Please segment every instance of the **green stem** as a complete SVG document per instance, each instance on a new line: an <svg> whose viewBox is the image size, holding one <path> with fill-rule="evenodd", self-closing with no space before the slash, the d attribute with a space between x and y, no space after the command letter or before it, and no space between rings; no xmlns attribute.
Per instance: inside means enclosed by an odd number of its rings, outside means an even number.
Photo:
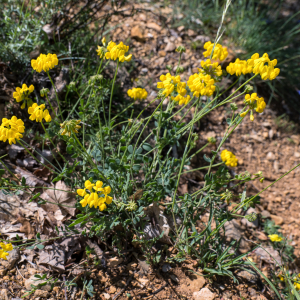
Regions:
<svg viewBox="0 0 300 300"><path fill-rule="evenodd" d="M111 126L111 110L112 102L114 87L115 83L118 70L119 65L119 61L118 59L117 64L116 70L115 72L112 85L110 98L109 109L109 123L108 125L110 129Z"/></svg>
<svg viewBox="0 0 300 300"><path fill-rule="evenodd" d="M60 103L57 93L56 88L53 82L49 73L49 71L46 72L50 80L52 85L55 92L57 102L61 118L62 118L62 114L61 110Z"/></svg>

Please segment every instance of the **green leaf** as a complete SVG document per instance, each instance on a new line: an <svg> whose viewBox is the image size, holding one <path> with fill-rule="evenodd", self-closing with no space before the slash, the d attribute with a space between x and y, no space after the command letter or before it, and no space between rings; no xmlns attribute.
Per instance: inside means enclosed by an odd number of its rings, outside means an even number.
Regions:
<svg viewBox="0 0 300 300"><path fill-rule="evenodd" d="M39 192L33 196L30 200L29 202L33 201L34 200L40 196L42 194Z"/></svg>
<svg viewBox="0 0 300 300"><path fill-rule="evenodd" d="M44 245L40 244L37 244L36 247L41 250L42 249L44 249Z"/></svg>
<svg viewBox="0 0 300 300"><path fill-rule="evenodd" d="M144 150L148 152L152 150L153 149L152 146L148 143L144 143L142 147Z"/></svg>
<svg viewBox="0 0 300 300"><path fill-rule="evenodd" d="M247 258L246 259L255 270L266 280L271 287L278 297L279 299L283 299L280 296L279 292L277 290L273 284L259 269L260 268L255 267L257 266Z"/></svg>
<svg viewBox="0 0 300 300"><path fill-rule="evenodd" d="M89 214L87 215L86 215L82 217L79 218L69 225L68 228L74 227L76 225L81 223L87 218L91 215Z"/></svg>
<svg viewBox="0 0 300 300"><path fill-rule="evenodd" d="M133 146L131 145L129 145L127 149L130 154L134 153L133 152Z"/></svg>
<svg viewBox="0 0 300 300"><path fill-rule="evenodd" d="M0 176L1 176L5 174L5 170L4 169L0 169Z"/></svg>
<svg viewBox="0 0 300 300"><path fill-rule="evenodd" d="M25 186L26 184L26 178L24 177L22 177L22 185Z"/></svg>
<svg viewBox="0 0 300 300"><path fill-rule="evenodd" d="M210 163L211 161L210 157L209 159L204 153L203 159L204 158L205 161Z"/></svg>

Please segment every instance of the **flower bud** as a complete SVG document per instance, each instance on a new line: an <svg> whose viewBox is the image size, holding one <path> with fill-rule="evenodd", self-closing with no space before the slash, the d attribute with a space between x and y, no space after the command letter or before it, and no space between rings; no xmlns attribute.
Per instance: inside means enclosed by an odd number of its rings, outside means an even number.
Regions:
<svg viewBox="0 0 300 300"><path fill-rule="evenodd" d="M253 90L253 86L252 86L248 84L245 86L245 92L248 93L252 92Z"/></svg>
<svg viewBox="0 0 300 300"><path fill-rule="evenodd" d="M231 103L230 106L232 111L236 111L238 108L236 104L235 103Z"/></svg>
<svg viewBox="0 0 300 300"><path fill-rule="evenodd" d="M186 48L183 46L181 45L177 47L175 51L181 53L186 52Z"/></svg>
<svg viewBox="0 0 300 300"><path fill-rule="evenodd" d="M44 88L40 90L40 93L41 97L47 96L48 92L49 94L49 89L48 88Z"/></svg>
<svg viewBox="0 0 300 300"><path fill-rule="evenodd" d="M216 139L213 137L208 137L207 139L210 144L215 144L216 143Z"/></svg>

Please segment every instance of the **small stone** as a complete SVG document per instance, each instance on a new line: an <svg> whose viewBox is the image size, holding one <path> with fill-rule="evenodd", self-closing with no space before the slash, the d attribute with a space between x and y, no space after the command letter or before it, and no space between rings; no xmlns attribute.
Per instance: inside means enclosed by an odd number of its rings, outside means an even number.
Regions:
<svg viewBox="0 0 300 300"><path fill-rule="evenodd" d="M152 29L156 30L157 31L161 31L161 26L156 23L152 22L148 23L147 23L146 27Z"/></svg>
<svg viewBox="0 0 300 300"><path fill-rule="evenodd" d="M261 213L261 216L264 218L270 218L271 215L269 211L265 210L264 209Z"/></svg>
<svg viewBox="0 0 300 300"><path fill-rule="evenodd" d="M297 158L299 158L300 157L300 153L298 152L294 152L294 156Z"/></svg>
<svg viewBox="0 0 300 300"><path fill-rule="evenodd" d="M194 300L213 300L215 298L215 294L211 292L208 288L202 288L200 291L196 292L193 293Z"/></svg>
<svg viewBox="0 0 300 300"><path fill-rule="evenodd" d="M247 271L245 270L241 270L236 273L236 276L240 278L245 280L254 284L257 284L259 280L259 276L252 270Z"/></svg>
<svg viewBox="0 0 300 300"><path fill-rule="evenodd" d="M276 158L275 156L272 152L268 152L267 156L265 157L269 160L275 160Z"/></svg>
<svg viewBox="0 0 300 300"><path fill-rule="evenodd" d="M103 295L104 299L110 300L111 298L111 297L108 293L104 293Z"/></svg>
<svg viewBox="0 0 300 300"><path fill-rule="evenodd" d="M7 256L7 260L1 260L2 265L8 270L12 269L17 261L20 259L20 253L19 248L15 248L11 251L8 251L9 255Z"/></svg>
<svg viewBox="0 0 300 300"><path fill-rule="evenodd" d="M162 50L161 49L158 53L159 56L161 57L165 57L166 55L166 51Z"/></svg>
<svg viewBox="0 0 300 300"><path fill-rule="evenodd" d="M45 281L46 280L41 280L38 278L37 278L34 275L30 276L26 281L25 279L25 284L24 284L26 289L29 290L31 290L31 285L35 285L36 286L40 283L44 283ZM49 291L51 290L51 286L50 284L46 284L46 285L40 287L40 289L45 291ZM44 274L38 274L41 276Z"/></svg>
<svg viewBox="0 0 300 300"><path fill-rule="evenodd" d="M34 275L38 273L38 271L36 269L32 268L27 267L29 268L27 268L29 275Z"/></svg>
<svg viewBox="0 0 300 300"><path fill-rule="evenodd" d="M276 225L282 225L283 223L283 218L279 216L274 215L270 215L272 220L274 221Z"/></svg>
<svg viewBox="0 0 300 300"><path fill-rule="evenodd" d="M5 269L0 269L0 276L4 276L6 274L7 270Z"/></svg>
<svg viewBox="0 0 300 300"><path fill-rule="evenodd" d="M113 268L117 266L123 262L123 258L114 257L114 258L109 259L108 262L108 267L109 267Z"/></svg>
<svg viewBox="0 0 300 300"><path fill-rule="evenodd" d="M49 291L37 289L34 294L35 297L46 298L47 298L49 293L47 292Z"/></svg>
<svg viewBox="0 0 300 300"><path fill-rule="evenodd" d="M172 269L170 265L171 264L164 264L162 267L162 271L166 273L167 272Z"/></svg>
<svg viewBox="0 0 300 300"><path fill-rule="evenodd" d="M137 268L138 264L134 262L130 262L132 263L128 264L126 268L129 270L135 270Z"/></svg>
<svg viewBox="0 0 300 300"><path fill-rule="evenodd" d="M114 294L116 291L117 290L116 287L112 286L111 285L109 292L110 294Z"/></svg>
<svg viewBox="0 0 300 300"><path fill-rule="evenodd" d="M170 277L174 282L179 283L179 280L175 275L171 274Z"/></svg>
<svg viewBox="0 0 300 300"><path fill-rule="evenodd" d="M3 280L9 280L9 276L5 276L4 275Z"/></svg>
<svg viewBox="0 0 300 300"><path fill-rule="evenodd" d="M168 42L164 50L167 52L171 52L175 50L176 49L176 45L174 43L170 42Z"/></svg>
<svg viewBox="0 0 300 300"><path fill-rule="evenodd" d="M274 136L274 132L271 128L268 133L270 139L273 139Z"/></svg>
<svg viewBox="0 0 300 300"><path fill-rule="evenodd" d="M141 71L141 73L145 73L144 74L148 73L148 69L146 68L142 68Z"/></svg>
<svg viewBox="0 0 300 300"><path fill-rule="evenodd" d="M144 33L144 29L141 27L137 25L138 26L134 26L131 30L131 38L135 39L142 42L143 41L145 41Z"/></svg>
<svg viewBox="0 0 300 300"><path fill-rule="evenodd" d="M190 287L192 292L197 292L205 285L206 281L204 277L196 274L193 274L188 277L192 280L191 281L189 287Z"/></svg>
<svg viewBox="0 0 300 300"><path fill-rule="evenodd" d="M191 36L196 36L196 32L194 30L190 29L189 28L187 32L188 36L193 37Z"/></svg>
<svg viewBox="0 0 300 300"><path fill-rule="evenodd" d="M8 295L8 293L6 289L2 289L0 292L0 299L3 300L9 300Z"/></svg>
<svg viewBox="0 0 300 300"><path fill-rule="evenodd" d="M180 32L183 31L185 27L184 26L180 26L176 29Z"/></svg>

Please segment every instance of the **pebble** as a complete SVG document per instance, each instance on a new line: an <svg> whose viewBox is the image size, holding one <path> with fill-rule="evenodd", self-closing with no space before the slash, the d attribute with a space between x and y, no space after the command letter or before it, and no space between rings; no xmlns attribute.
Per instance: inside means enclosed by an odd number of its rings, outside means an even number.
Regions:
<svg viewBox="0 0 300 300"><path fill-rule="evenodd" d="M193 293L194 300L213 300L215 298L215 294L211 292L208 288L202 288L200 291L196 292Z"/></svg>
<svg viewBox="0 0 300 300"><path fill-rule="evenodd" d="M109 259L108 262L108 267L111 267L112 268L117 266L123 262L123 258L114 257L114 258Z"/></svg>
<svg viewBox="0 0 300 300"><path fill-rule="evenodd" d="M45 290L41 290L39 289L35 291L34 296L37 297L43 298L47 298L49 293L47 293L49 292Z"/></svg>
<svg viewBox="0 0 300 300"><path fill-rule="evenodd" d="M270 215L272 220L274 221L276 225L282 225L283 223L283 218L279 216L274 215Z"/></svg>
<svg viewBox="0 0 300 300"><path fill-rule="evenodd" d="M31 276L27 279L25 280L25 284L24 284L26 289L29 290L31 290L31 285L35 285L36 286L40 283L42 283L46 281L44 280L40 280L33 275ZM50 291L51 289L51 285L49 284L47 284L41 287L40 288L40 289L46 291ZM42 276L44 274L38 274Z"/></svg>
<svg viewBox="0 0 300 300"><path fill-rule="evenodd" d="M162 267L162 271L165 273L172 269L170 265L171 264L164 264Z"/></svg>
<svg viewBox="0 0 300 300"><path fill-rule="evenodd" d="M9 255L7 256L7 260L5 261L1 261L2 265L8 270L12 269L14 266L17 260L19 260L20 256L20 252L18 248L14 248L12 251L8 251Z"/></svg>

